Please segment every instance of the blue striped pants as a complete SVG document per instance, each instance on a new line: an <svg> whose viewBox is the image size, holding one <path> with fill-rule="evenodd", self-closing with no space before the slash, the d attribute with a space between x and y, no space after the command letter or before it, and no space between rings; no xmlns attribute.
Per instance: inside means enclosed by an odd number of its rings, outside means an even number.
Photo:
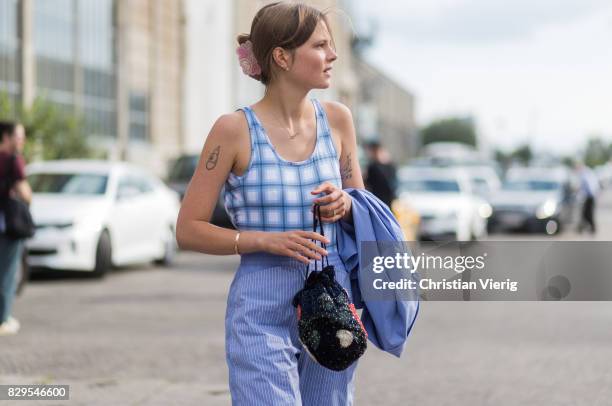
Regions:
<svg viewBox="0 0 612 406"><path fill-rule="evenodd" d="M260 252L242 255L240 265L230 286L225 321L225 345L232 405L305 405L329 406L338 405L352 405L354 388L353 377L358 361L345 370L337 372L320 366L304 351L298 337L296 309L292 304L293 296L303 287L305 264L288 257ZM331 251L328 256L329 262L335 266L336 278L352 297L349 275L337 253Z"/></svg>

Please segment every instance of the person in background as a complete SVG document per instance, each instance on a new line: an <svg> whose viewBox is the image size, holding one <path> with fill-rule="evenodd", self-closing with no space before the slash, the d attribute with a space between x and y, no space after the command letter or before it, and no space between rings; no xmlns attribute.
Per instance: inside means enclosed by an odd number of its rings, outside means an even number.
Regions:
<svg viewBox="0 0 612 406"><path fill-rule="evenodd" d="M20 198L30 205L32 193L25 176L25 162L21 154L25 139L25 131L23 126L14 122L0 121L0 207L2 207L9 196ZM23 240L10 238L5 234L6 226L4 213L0 210L0 336L5 335L16 334L19 330L21 324L11 315L12 305L15 296L16 286L16 274L21 261L23 246Z"/></svg>
<svg viewBox="0 0 612 406"><path fill-rule="evenodd" d="M392 202L396 196L396 166L392 163L387 151L376 141L367 144L367 149L369 160L366 173L366 188L370 191L388 206L390 207Z"/></svg>
<svg viewBox="0 0 612 406"><path fill-rule="evenodd" d="M586 225L588 225L592 234L596 232L595 218L594 214L596 199L600 189L599 182L594 172L588 167L581 162L577 162L576 167L579 178L579 196L583 202L581 213L581 217L579 222L577 232L581 233Z"/></svg>

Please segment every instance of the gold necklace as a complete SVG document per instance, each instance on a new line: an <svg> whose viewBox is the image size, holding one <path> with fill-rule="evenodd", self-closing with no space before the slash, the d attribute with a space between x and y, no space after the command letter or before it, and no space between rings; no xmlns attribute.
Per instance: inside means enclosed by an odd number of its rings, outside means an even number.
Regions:
<svg viewBox="0 0 612 406"><path fill-rule="evenodd" d="M301 133L298 131L294 133L293 133L286 127L280 124L280 122L274 116L274 119L276 122L280 127L281 128L285 130L289 133L289 139L292 140L297 137Z"/></svg>

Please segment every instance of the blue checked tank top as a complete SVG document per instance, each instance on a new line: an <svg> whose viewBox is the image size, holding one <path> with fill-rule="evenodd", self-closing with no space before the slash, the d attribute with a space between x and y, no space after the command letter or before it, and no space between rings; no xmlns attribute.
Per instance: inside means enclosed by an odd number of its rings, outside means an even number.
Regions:
<svg viewBox="0 0 612 406"><path fill-rule="evenodd" d="M311 232L313 223L311 208L314 199L325 194L314 195L310 192L323 182L328 181L342 189L338 158L325 112L317 99L311 99L316 113L316 143L313 153L308 159L297 162L288 161L279 156L266 133L264 128L252 109L248 106L240 109L245 113L249 128L251 143L251 156L247 171L240 177L231 172L224 186L224 202L225 208L234 226L239 230L275 231L279 232L299 229ZM332 223L324 223L324 234L331 240L327 247L328 252L337 252L335 228Z"/></svg>

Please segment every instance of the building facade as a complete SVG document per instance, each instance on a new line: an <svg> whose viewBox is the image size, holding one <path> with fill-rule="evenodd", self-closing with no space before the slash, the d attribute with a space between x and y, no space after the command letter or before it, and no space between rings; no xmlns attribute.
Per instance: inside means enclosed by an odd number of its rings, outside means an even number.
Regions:
<svg viewBox="0 0 612 406"><path fill-rule="evenodd" d="M29 106L37 96L46 99L63 109L82 116L85 120L88 139L91 143L106 150L110 159L124 159L144 164L160 175L165 171L165 161L181 149L182 137L183 10L181 1L143 0L0 0L0 91L4 91L16 102Z"/></svg>
<svg viewBox="0 0 612 406"><path fill-rule="evenodd" d="M18 23L19 9L17 0L0 0L0 91L5 91L13 102L18 102L22 91L21 81L20 62L21 56L19 27Z"/></svg>
<svg viewBox="0 0 612 406"><path fill-rule="evenodd" d="M185 15L182 0L115 0L117 24L117 49L118 61L117 100L120 112L117 125L118 131L118 154L120 158L147 166L162 177L166 174L168 160L176 156L183 148L184 141L183 128L183 87L185 59L184 42Z"/></svg>
<svg viewBox="0 0 612 406"><path fill-rule="evenodd" d="M356 129L358 137L362 142L377 141L388 150L394 162L399 163L405 163L408 159L417 155L418 151L418 129L415 117L415 98L412 93L370 64L362 58L355 58L355 70L359 79L360 89L355 112Z"/></svg>
<svg viewBox="0 0 612 406"><path fill-rule="evenodd" d="M145 165L158 174L165 175L167 161L183 153L199 153L214 122L219 116L256 101L264 95L264 85L242 74L235 52L237 34L250 32L250 24L257 10L271 0L94 0L0 0L0 91L6 91L13 100L30 105L36 96L47 98L63 108L83 115L86 120L88 137L92 143L107 150L109 158L127 160ZM311 0L310 4L327 11L338 55L330 88L311 92L311 97L340 101L352 109L360 142L377 137L390 151L395 161L402 162L416 151L416 126L414 122L414 97L382 73L359 58L353 50L354 31L350 3L338 0Z"/></svg>

